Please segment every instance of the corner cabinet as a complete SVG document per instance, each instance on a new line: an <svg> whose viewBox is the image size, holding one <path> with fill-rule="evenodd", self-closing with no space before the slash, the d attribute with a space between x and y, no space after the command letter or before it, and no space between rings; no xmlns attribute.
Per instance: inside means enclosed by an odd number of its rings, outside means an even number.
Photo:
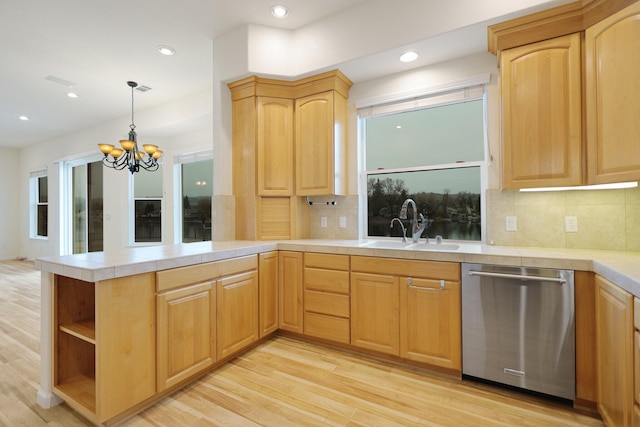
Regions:
<svg viewBox="0 0 640 427"><path fill-rule="evenodd" d="M56 275L54 285L54 376L53 383L55 393L64 399L66 403L97 425L113 418L154 395L156 391L155 320L155 286L153 273L149 273L92 283Z"/></svg>
<svg viewBox="0 0 640 427"><path fill-rule="evenodd" d="M508 189L554 186L582 185L582 142L581 55L580 34L572 34L506 50L501 53L500 68L502 107L502 146L503 188Z"/></svg>
<svg viewBox="0 0 640 427"><path fill-rule="evenodd" d="M278 276L279 284L279 329L300 334L304 333L303 312L303 252L279 251L279 272Z"/></svg>
<svg viewBox="0 0 640 427"><path fill-rule="evenodd" d="M278 329L278 277L279 273L278 260L278 251L258 254L259 288L259 337L262 338L274 332Z"/></svg>
<svg viewBox="0 0 640 427"><path fill-rule="evenodd" d="M352 82L337 70L295 81L274 80L253 76L227 84L231 92L232 112L233 192L236 199L236 238L246 240L281 240L310 237L309 206L301 196L347 194L347 98Z"/></svg>
<svg viewBox="0 0 640 427"><path fill-rule="evenodd" d="M598 409L606 425L624 427L633 427L634 405L634 339L633 296L619 287L600 276L596 276L596 335L598 391Z"/></svg>
<svg viewBox="0 0 640 427"><path fill-rule="evenodd" d="M588 174L589 182L594 184L611 182L636 181L640 179L640 122L637 117L640 110L640 80L638 73L640 66L640 2L636 2L585 30L586 74L586 114Z"/></svg>

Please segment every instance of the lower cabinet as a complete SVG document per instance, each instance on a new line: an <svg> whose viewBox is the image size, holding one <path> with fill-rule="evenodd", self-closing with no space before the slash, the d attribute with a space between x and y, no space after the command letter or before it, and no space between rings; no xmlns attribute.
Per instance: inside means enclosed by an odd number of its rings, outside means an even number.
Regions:
<svg viewBox="0 0 640 427"><path fill-rule="evenodd" d="M399 278L389 275L364 273L351 271L351 344L363 348L393 355L399 355L400 346L399 341L400 324L399 319ZM354 263L357 269L356 261ZM359 257L351 257L355 259Z"/></svg>
<svg viewBox="0 0 640 427"><path fill-rule="evenodd" d="M218 342L217 351L218 359L224 358L245 348L259 338L258 305L258 283L256 270L224 278L217 281L217 336Z"/></svg>
<svg viewBox="0 0 640 427"><path fill-rule="evenodd" d="M461 370L461 284L459 280L439 280L407 277L400 279L400 356L407 359L454 370ZM454 269L456 264L451 264Z"/></svg>
<svg viewBox="0 0 640 427"><path fill-rule="evenodd" d="M215 281L209 281L158 294L157 299L157 313L158 365L157 376L158 392L168 388L211 366L216 360L216 339L215 314L216 306Z"/></svg>
<svg viewBox="0 0 640 427"><path fill-rule="evenodd" d="M155 287L153 274L149 273L96 282L88 282L57 275L54 280L54 321L53 384L55 393L66 401L68 405L96 424L103 423L154 395L156 391Z"/></svg>
<svg viewBox="0 0 640 427"><path fill-rule="evenodd" d="M303 252L280 251L279 254L279 328L283 330L302 334L304 332L303 315Z"/></svg>
<svg viewBox="0 0 640 427"><path fill-rule="evenodd" d="M634 367L633 363L634 351L633 296L604 278L596 275L596 337L598 381L598 409L606 425L620 427L632 427L634 414Z"/></svg>
<svg viewBox="0 0 640 427"><path fill-rule="evenodd" d="M636 297L634 299L634 325L635 329L634 336L634 393L635 398L634 415L634 427L640 427L640 298Z"/></svg>
<svg viewBox="0 0 640 427"><path fill-rule="evenodd" d="M259 277L258 281L259 291L259 336L261 338L274 332L278 329L278 265L278 251L259 254L258 259L258 265Z"/></svg>
<svg viewBox="0 0 640 427"><path fill-rule="evenodd" d="M452 262L422 261L353 256L351 260L351 343L356 346L456 371L461 371L461 309L460 264Z"/></svg>

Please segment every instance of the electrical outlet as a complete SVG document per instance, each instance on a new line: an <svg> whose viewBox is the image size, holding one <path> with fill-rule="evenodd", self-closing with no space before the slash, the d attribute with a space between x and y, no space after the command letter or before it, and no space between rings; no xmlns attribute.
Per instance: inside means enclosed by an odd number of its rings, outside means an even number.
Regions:
<svg viewBox="0 0 640 427"><path fill-rule="evenodd" d="M510 231L513 232L517 231L517 217L515 216L507 216L506 219L506 231Z"/></svg>
<svg viewBox="0 0 640 427"><path fill-rule="evenodd" d="M328 217L324 216L322 217L321 218L321 227L326 228L327 226L327 218Z"/></svg>
<svg viewBox="0 0 640 427"><path fill-rule="evenodd" d="M568 232L578 232L578 221L576 216L565 216L565 231Z"/></svg>
<svg viewBox="0 0 640 427"><path fill-rule="evenodd" d="M339 227L342 228L346 228L347 224L346 217L344 216L340 216L339 219Z"/></svg>

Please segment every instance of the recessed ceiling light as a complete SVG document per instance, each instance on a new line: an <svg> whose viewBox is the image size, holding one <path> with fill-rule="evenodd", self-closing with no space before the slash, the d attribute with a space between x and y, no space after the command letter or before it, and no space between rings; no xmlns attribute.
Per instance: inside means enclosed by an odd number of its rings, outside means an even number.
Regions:
<svg viewBox="0 0 640 427"><path fill-rule="evenodd" d="M70 98L78 98L78 95L76 93L72 92L68 92L67 95Z"/></svg>
<svg viewBox="0 0 640 427"><path fill-rule="evenodd" d="M26 116L22 115L23 116L19 116L19 119L23 121L27 121L30 119Z"/></svg>
<svg viewBox="0 0 640 427"><path fill-rule="evenodd" d="M405 62L411 62L417 59L418 55L416 52L410 51L408 52L406 52L400 56L400 61Z"/></svg>
<svg viewBox="0 0 640 427"><path fill-rule="evenodd" d="M403 127L401 125L397 125L396 128L396 129L400 129Z"/></svg>
<svg viewBox="0 0 640 427"><path fill-rule="evenodd" d="M158 52L162 54L162 55L171 56L175 54L175 49L169 46L163 45L157 47L158 51Z"/></svg>
<svg viewBox="0 0 640 427"><path fill-rule="evenodd" d="M283 5L275 5L271 7L271 14L277 18L283 18L287 16L289 11L287 7Z"/></svg>

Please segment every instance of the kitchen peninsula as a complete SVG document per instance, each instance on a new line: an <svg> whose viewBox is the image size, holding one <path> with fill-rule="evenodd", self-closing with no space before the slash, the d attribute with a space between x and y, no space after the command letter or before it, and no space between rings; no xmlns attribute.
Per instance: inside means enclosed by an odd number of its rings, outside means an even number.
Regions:
<svg viewBox="0 0 640 427"><path fill-rule="evenodd" d="M600 283L605 282L631 299L640 296L640 254L577 250L507 247L462 243L454 250L438 250L437 245L419 249L389 249L377 247L369 241L296 240L277 242L229 241L129 249L113 253L92 253L39 259L36 264L42 271L42 375L38 401L42 407L52 407L63 400L94 423L108 425L126 418L280 330L330 344L349 345L355 349L390 355L400 360L412 360L401 351L372 348L354 335L354 326L362 311L353 292L353 272L354 266L387 259L389 268L413 268L416 275L445 274L447 286L459 283L461 262L572 269L582 274L576 286L576 405L595 406L595 316L593 312ZM452 339L450 358L420 360L425 366L460 376L460 345ZM622 402L633 410L633 377L626 371L632 389ZM460 333L459 320L448 324L450 336ZM632 305L628 314L633 329L633 309ZM632 337L627 346L632 355ZM626 332L620 332L620 339L626 339Z"/></svg>

